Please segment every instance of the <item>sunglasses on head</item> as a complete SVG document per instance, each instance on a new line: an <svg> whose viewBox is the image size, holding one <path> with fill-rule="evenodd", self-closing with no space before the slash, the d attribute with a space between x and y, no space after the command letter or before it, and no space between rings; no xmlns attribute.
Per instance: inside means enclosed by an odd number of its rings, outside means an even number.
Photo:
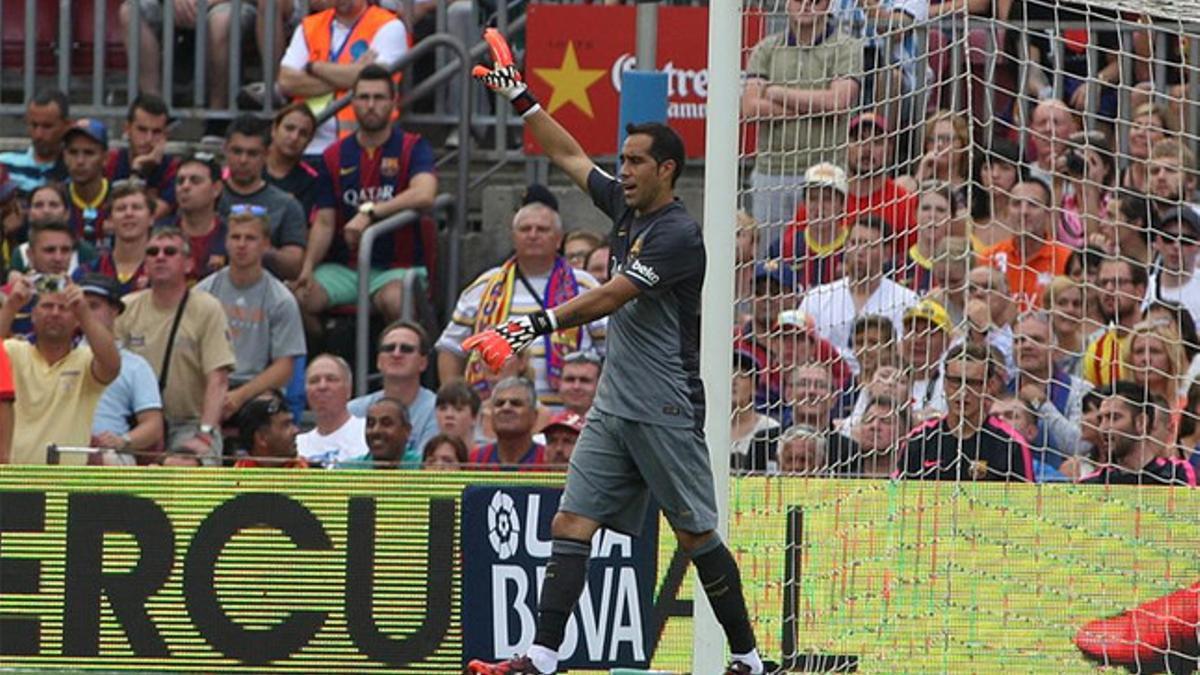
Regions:
<svg viewBox="0 0 1200 675"><path fill-rule="evenodd" d="M388 342L380 345L380 351L386 353L394 353L398 351L402 354L413 354L419 351L419 347L413 344L398 342Z"/></svg>
<svg viewBox="0 0 1200 675"><path fill-rule="evenodd" d="M596 365L602 365L603 361L602 357L597 352L590 350L571 352L563 357L564 363L588 363Z"/></svg>
<svg viewBox="0 0 1200 675"><path fill-rule="evenodd" d="M236 216L246 215L248 214L257 217L262 217L266 216L268 212L267 208L259 205L243 203L231 205L230 214Z"/></svg>
<svg viewBox="0 0 1200 675"><path fill-rule="evenodd" d="M115 181L111 184L111 189L115 190L119 190L127 188L136 189L144 189L147 185L145 181L135 176Z"/></svg>
<svg viewBox="0 0 1200 675"><path fill-rule="evenodd" d="M147 257L157 257L160 253L165 256L170 257L177 255L181 250L175 246L162 246L162 247L151 245L146 248L145 251Z"/></svg>

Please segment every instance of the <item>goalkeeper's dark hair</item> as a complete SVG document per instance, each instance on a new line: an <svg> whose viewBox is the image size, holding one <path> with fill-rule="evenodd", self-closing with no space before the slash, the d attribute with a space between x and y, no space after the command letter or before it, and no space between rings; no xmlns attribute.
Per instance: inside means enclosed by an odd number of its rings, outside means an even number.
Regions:
<svg viewBox="0 0 1200 675"><path fill-rule="evenodd" d="M373 63L366 66L360 71L354 83L354 89L356 92L359 83L366 81L383 81L387 83L389 95L394 97L396 93L396 84L392 77L391 73L384 67L378 64Z"/></svg>
<svg viewBox="0 0 1200 675"><path fill-rule="evenodd" d="M655 122L647 122L638 124L628 123L625 129L627 137L636 134L648 135L651 139L649 153L657 163L661 164L669 160L676 164L672 175L671 184L673 188L686 165L686 155L683 141L676 131L664 124Z"/></svg>

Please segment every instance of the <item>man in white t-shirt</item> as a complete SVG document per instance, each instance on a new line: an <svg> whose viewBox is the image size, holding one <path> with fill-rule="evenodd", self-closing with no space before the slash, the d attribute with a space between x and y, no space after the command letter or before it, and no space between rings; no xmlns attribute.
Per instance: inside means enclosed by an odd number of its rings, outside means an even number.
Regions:
<svg viewBox="0 0 1200 675"><path fill-rule="evenodd" d="M1186 204L1165 213L1154 233L1153 248L1159 255L1160 266L1150 278L1143 308L1158 300L1172 301L1183 305L1191 314L1193 320L1200 320L1200 278L1196 273L1197 258L1200 253L1200 214L1192 207Z"/></svg>
<svg viewBox="0 0 1200 675"><path fill-rule="evenodd" d="M298 454L312 464L319 464L327 468L362 456L369 451L365 441L365 419L351 415L347 408L352 386L352 376L350 367L344 359L334 355L322 354L313 359L306 372L306 394L309 405L316 418L316 428L297 437L296 442Z"/></svg>
<svg viewBox="0 0 1200 675"><path fill-rule="evenodd" d="M279 82L281 89L293 98L305 100L316 115L351 88L363 68L373 62L389 68L408 50L408 34L404 23L397 18L395 13L371 4L366 0L338 0L330 8L306 17L296 29L280 63ZM347 135L354 130L354 112L347 106L343 111L317 128L305 152L306 156L318 155L341 136Z"/></svg>
<svg viewBox="0 0 1200 675"><path fill-rule="evenodd" d="M919 298L916 293L892 280L885 271L885 265L890 256L889 228L883 219L873 214L863 214L853 225L845 243L843 264L845 276L834 281L811 289L807 292L799 308L814 318L818 333L833 344L857 374L858 366L851 347L851 337L855 321L861 316L876 315L887 317L893 324L897 335L903 334L903 318L905 310L918 303Z"/></svg>

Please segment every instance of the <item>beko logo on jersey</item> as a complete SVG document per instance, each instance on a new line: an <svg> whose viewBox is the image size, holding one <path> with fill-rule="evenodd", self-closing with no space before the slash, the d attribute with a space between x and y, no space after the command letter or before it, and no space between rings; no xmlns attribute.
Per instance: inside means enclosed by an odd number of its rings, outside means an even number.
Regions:
<svg viewBox="0 0 1200 675"><path fill-rule="evenodd" d="M651 266L646 265L635 259L630 263L629 272L641 278L650 285L655 285L660 281L660 277Z"/></svg>
<svg viewBox="0 0 1200 675"><path fill-rule="evenodd" d="M393 197L395 189L395 185L385 185L362 188L343 190L342 199L344 203L352 207L357 207L360 203L385 201L389 200Z"/></svg>

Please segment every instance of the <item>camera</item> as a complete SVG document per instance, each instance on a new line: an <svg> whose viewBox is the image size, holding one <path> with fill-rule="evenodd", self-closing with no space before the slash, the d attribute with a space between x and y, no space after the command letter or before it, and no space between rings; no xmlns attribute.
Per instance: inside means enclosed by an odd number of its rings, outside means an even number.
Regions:
<svg viewBox="0 0 1200 675"><path fill-rule="evenodd" d="M36 277L34 281L34 285L35 291L39 294L50 294L63 292L67 287L69 282L66 276L62 275L43 274Z"/></svg>

